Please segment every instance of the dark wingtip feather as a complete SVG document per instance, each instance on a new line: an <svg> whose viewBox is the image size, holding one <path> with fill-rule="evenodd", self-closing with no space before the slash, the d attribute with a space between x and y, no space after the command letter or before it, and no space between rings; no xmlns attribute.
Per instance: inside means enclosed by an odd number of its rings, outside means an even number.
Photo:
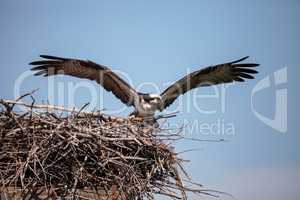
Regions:
<svg viewBox="0 0 300 200"><path fill-rule="evenodd" d="M35 71L47 69L47 66L41 65L43 66L37 66L30 69L33 71Z"/></svg>
<svg viewBox="0 0 300 200"><path fill-rule="evenodd" d="M47 71L46 70L43 70L39 71L35 73L34 72L34 76L38 76L42 75L47 74Z"/></svg>
<svg viewBox="0 0 300 200"><path fill-rule="evenodd" d="M241 72L253 74L257 74L259 72L257 71L252 69L244 68L235 68L234 71L237 72Z"/></svg>
<svg viewBox="0 0 300 200"><path fill-rule="evenodd" d="M241 64L236 64L235 67L257 67L261 64L253 63L245 63Z"/></svg>
<svg viewBox="0 0 300 200"><path fill-rule="evenodd" d="M29 65L35 65L35 62L37 61L32 61L34 62L30 62Z"/></svg>
<svg viewBox="0 0 300 200"><path fill-rule="evenodd" d="M244 82L245 80L239 77L235 77L234 80L240 82Z"/></svg>
<svg viewBox="0 0 300 200"><path fill-rule="evenodd" d="M246 73L239 73L238 76L249 79L254 79L254 77Z"/></svg>
<svg viewBox="0 0 300 200"><path fill-rule="evenodd" d="M47 61L43 60L45 61L34 61L29 63L29 65L42 65L47 64Z"/></svg>
<svg viewBox="0 0 300 200"><path fill-rule="evenodd" d="M43 54L39 56L42 58L54 60L68 60L66 58L58 57L56 56L44 55Z"/></svg>
<svg viewBox="0 0 300 200"><path fill-rule="evenodd" d="M232 64L237 63L247 59L248 58L250 57L248 56L246 56L242 58L231 62L229 63Z"/></svg>

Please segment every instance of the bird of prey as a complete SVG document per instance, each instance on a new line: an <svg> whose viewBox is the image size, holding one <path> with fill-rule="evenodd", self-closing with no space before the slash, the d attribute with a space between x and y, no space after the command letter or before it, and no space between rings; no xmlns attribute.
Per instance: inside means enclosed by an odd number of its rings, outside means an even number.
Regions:
<svg viewBox="0 0 300 200"><path fill-rule="evenodd" d="M132 115L140 117L154 117L156 111L162 111L169 106L180 96L193 89L199 87L234 82L232 81L242 82L246 79L252 79L254 78L253 74L259 73L252 68L259 66L259 64L253 63L240 63L249 57L248 56L234 61L207 67L193 72L180 79L171 85L160 94L148 94L137 91L126 82L109 68L103 65L87 60L83 60L45 55L40 55L42 60L32 62L29 64L34 66L31 70L36 71L35 75L42 75L46 77L53 75L62 74L92 80L102 85L104 89L111 92L127 106L133 106L135 109Z"/></svg>

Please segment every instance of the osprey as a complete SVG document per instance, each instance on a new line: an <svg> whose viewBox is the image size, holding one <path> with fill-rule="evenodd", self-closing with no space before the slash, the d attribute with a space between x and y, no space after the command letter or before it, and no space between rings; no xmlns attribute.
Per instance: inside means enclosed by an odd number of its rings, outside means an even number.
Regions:
<svg viewBox="0 0 300 200"><path fill-rule="evenodd" d="M36 66L30 69L37 72L33 75L42 75L45 77L53 75L62 74L88 79L95 81L104 87L104 89L111 92L127 106L134 106L135 110L132 114L139 117L154 117L155 111L161 111L172 104L179 96L195 88L202 86L216 85L217 84L233 82L233 81L242 82L246 79L251 79L255 78L251 74L259 73L252 67L256 67L260 64L252 63L239 63L249 57L246 57L230 62L207 67L193 72L185 76L171 85L160 94L148 94L137 91L109 68L103 65L87 60L83 60L57 57L46 55L41 55L39 56L45 60L34 61L29 64Z"/></svg>

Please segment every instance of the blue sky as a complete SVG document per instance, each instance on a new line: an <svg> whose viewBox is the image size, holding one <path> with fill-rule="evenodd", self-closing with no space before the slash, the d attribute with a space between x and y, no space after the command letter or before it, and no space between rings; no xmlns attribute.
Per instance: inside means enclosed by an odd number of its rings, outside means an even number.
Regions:
<svg viewBox="0 0 300 200"><path fill-rule="evenodd" d="M37 58L38 54L44 54L89 59L121 71L130 77L131 83L137 87L146 82L155 82L162 91L168 81L174 81L184 75L188 70L192 71L209 65L233 60L249 55L249 62L261 63L256 79L227 87L225 97L225 112L222 108L220 98L200 98L196 106L215 111L211 114L206 114L193 107L181 109L177 117L170 120L169 124L190 124L205 123L209 126L218 123L225 127L234 126L234 132L200 134L199 126L185 130L187 134L200 139L218 139L223 138L230 141L222 143L186 141L177 142L176 147L178 151L196 148L202 149L182 154L185 159L192 160L185 166L195 181L203 184L208 188L229 192L239 199L296 200L300 195L300 165L299 146L300 136L298 129L299 120L297 104L299 99L299 90L296 82L299 74L300 30L299 24L300 14L300 2L296 0L276 1L219 1L215 0L205 1L181 1L177 0L155 1L60 1L56 0L48 1L29 0L25 1L4 0L0 1L0 22L1 28L0 47L1 69L0 79L1 89L0 98L14 98L14 89L16 80L29 69L28 63ZM276 125L287 122L287 131L281 132L267 125L257 117L253 110L268 118L273 118L276 113L276 92L281 89L287 91L287 103L279 106L283 109L287 106L287 119L278 121ZM28 76L22 83L21 91L40 88L36 98L41 102L48 99L48 81L39 77ZM108 110L115 110L123 105L111 95L101 89L97 90L101 96L100 105ZM78 106L90 101L90 93L84 88L79 88L74 103ZM254 109L251 108L251 93L256 84L268 77L270 78L270 86L256 93L253 99ZM277 85L273 73L282 69L287 70L287 82ZM83 80L60 76L56 80L66 84L71 81L75 85ZM197 95L212 94L213 90L208 88L196 90ZM184 105L190 104L190 99L185 96L180 99ZM147 85L141 89L145 92L153 92L153 88ZM119 114L123 116L132 110L128 109ZM168 109L173 111L178 103ZM54 96L54 103L60 101Z"/></svg>

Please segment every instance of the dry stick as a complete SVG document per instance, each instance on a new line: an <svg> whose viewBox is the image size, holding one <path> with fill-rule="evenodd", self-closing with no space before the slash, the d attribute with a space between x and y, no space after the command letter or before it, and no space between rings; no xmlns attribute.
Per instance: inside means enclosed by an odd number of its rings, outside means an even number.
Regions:
<svg viewBox="0 0 300 200"><path fill-rule="evenodd" d="M157 188L167 196L180 199L186 199L186 192L189 191L197 193L202 191L188 188L183 184L184 180L177 171L175 176L170 173L177 169L184 171L184 169L180 169L182 160L178 158L170 146L162 142L162 137L167 141L171 139L167 132L164 137L156 134L162 130L145 124L141 120L118 118L107 118L107 121L99 123L99 118L104 116L100 113L90 113L78 116L80 113L84 113L83 108L78 111L61 107L46 105L27 104L20 101L0 100L0 104L6 104L10 108L14 105L19 105L28 108L28 114L19 115L10 109L11 115L7 115L8 110L0 112L0 132L3 128L10 134L5 137L8 142L4 143L5 147L0 147L1 155L4 149L6 162L0 157L0 169L9 169L0 172L7 185L15 183L15 187L20 186L17 180L22 179L23 189L27 190L30 196L30 191L34 191L33 185L44 185L46 190L50 188L57 197L63 198L73 193L73 199L79 198L76 192L79 186L88 186L96 191L102 188L108 190L114 183L120 192L120 199L127 199L151 197ZM50 109L71 112L69 116L61 117L49 112L34 112L33 109L46 110ZM24 128L24 134L20 134L21 129L13 124L7 123L15 117ZM40 148L35 151L31 150L32 140ZM47 195L54 200L56 197ZM180 136L178 132L175 137ZM15 164L5 164L10 162ZM27 173L32 171L31 175Z"/></svg>
<svg viewBox="0 0 300 200"><path fill-rule="evenodd" d="M90 114L94 115L95 113L87 111L81 111L74 108L66 108L62 106L51 105L47 104L35 104L33 105L25 103L20 101L10 100L0 99L0 103L3 104L7 104L18 105L23 106L29 108L39 109L56 110L68 112L78 112L86 114ZM103 115L102 112L101 115Z"/></svg>

